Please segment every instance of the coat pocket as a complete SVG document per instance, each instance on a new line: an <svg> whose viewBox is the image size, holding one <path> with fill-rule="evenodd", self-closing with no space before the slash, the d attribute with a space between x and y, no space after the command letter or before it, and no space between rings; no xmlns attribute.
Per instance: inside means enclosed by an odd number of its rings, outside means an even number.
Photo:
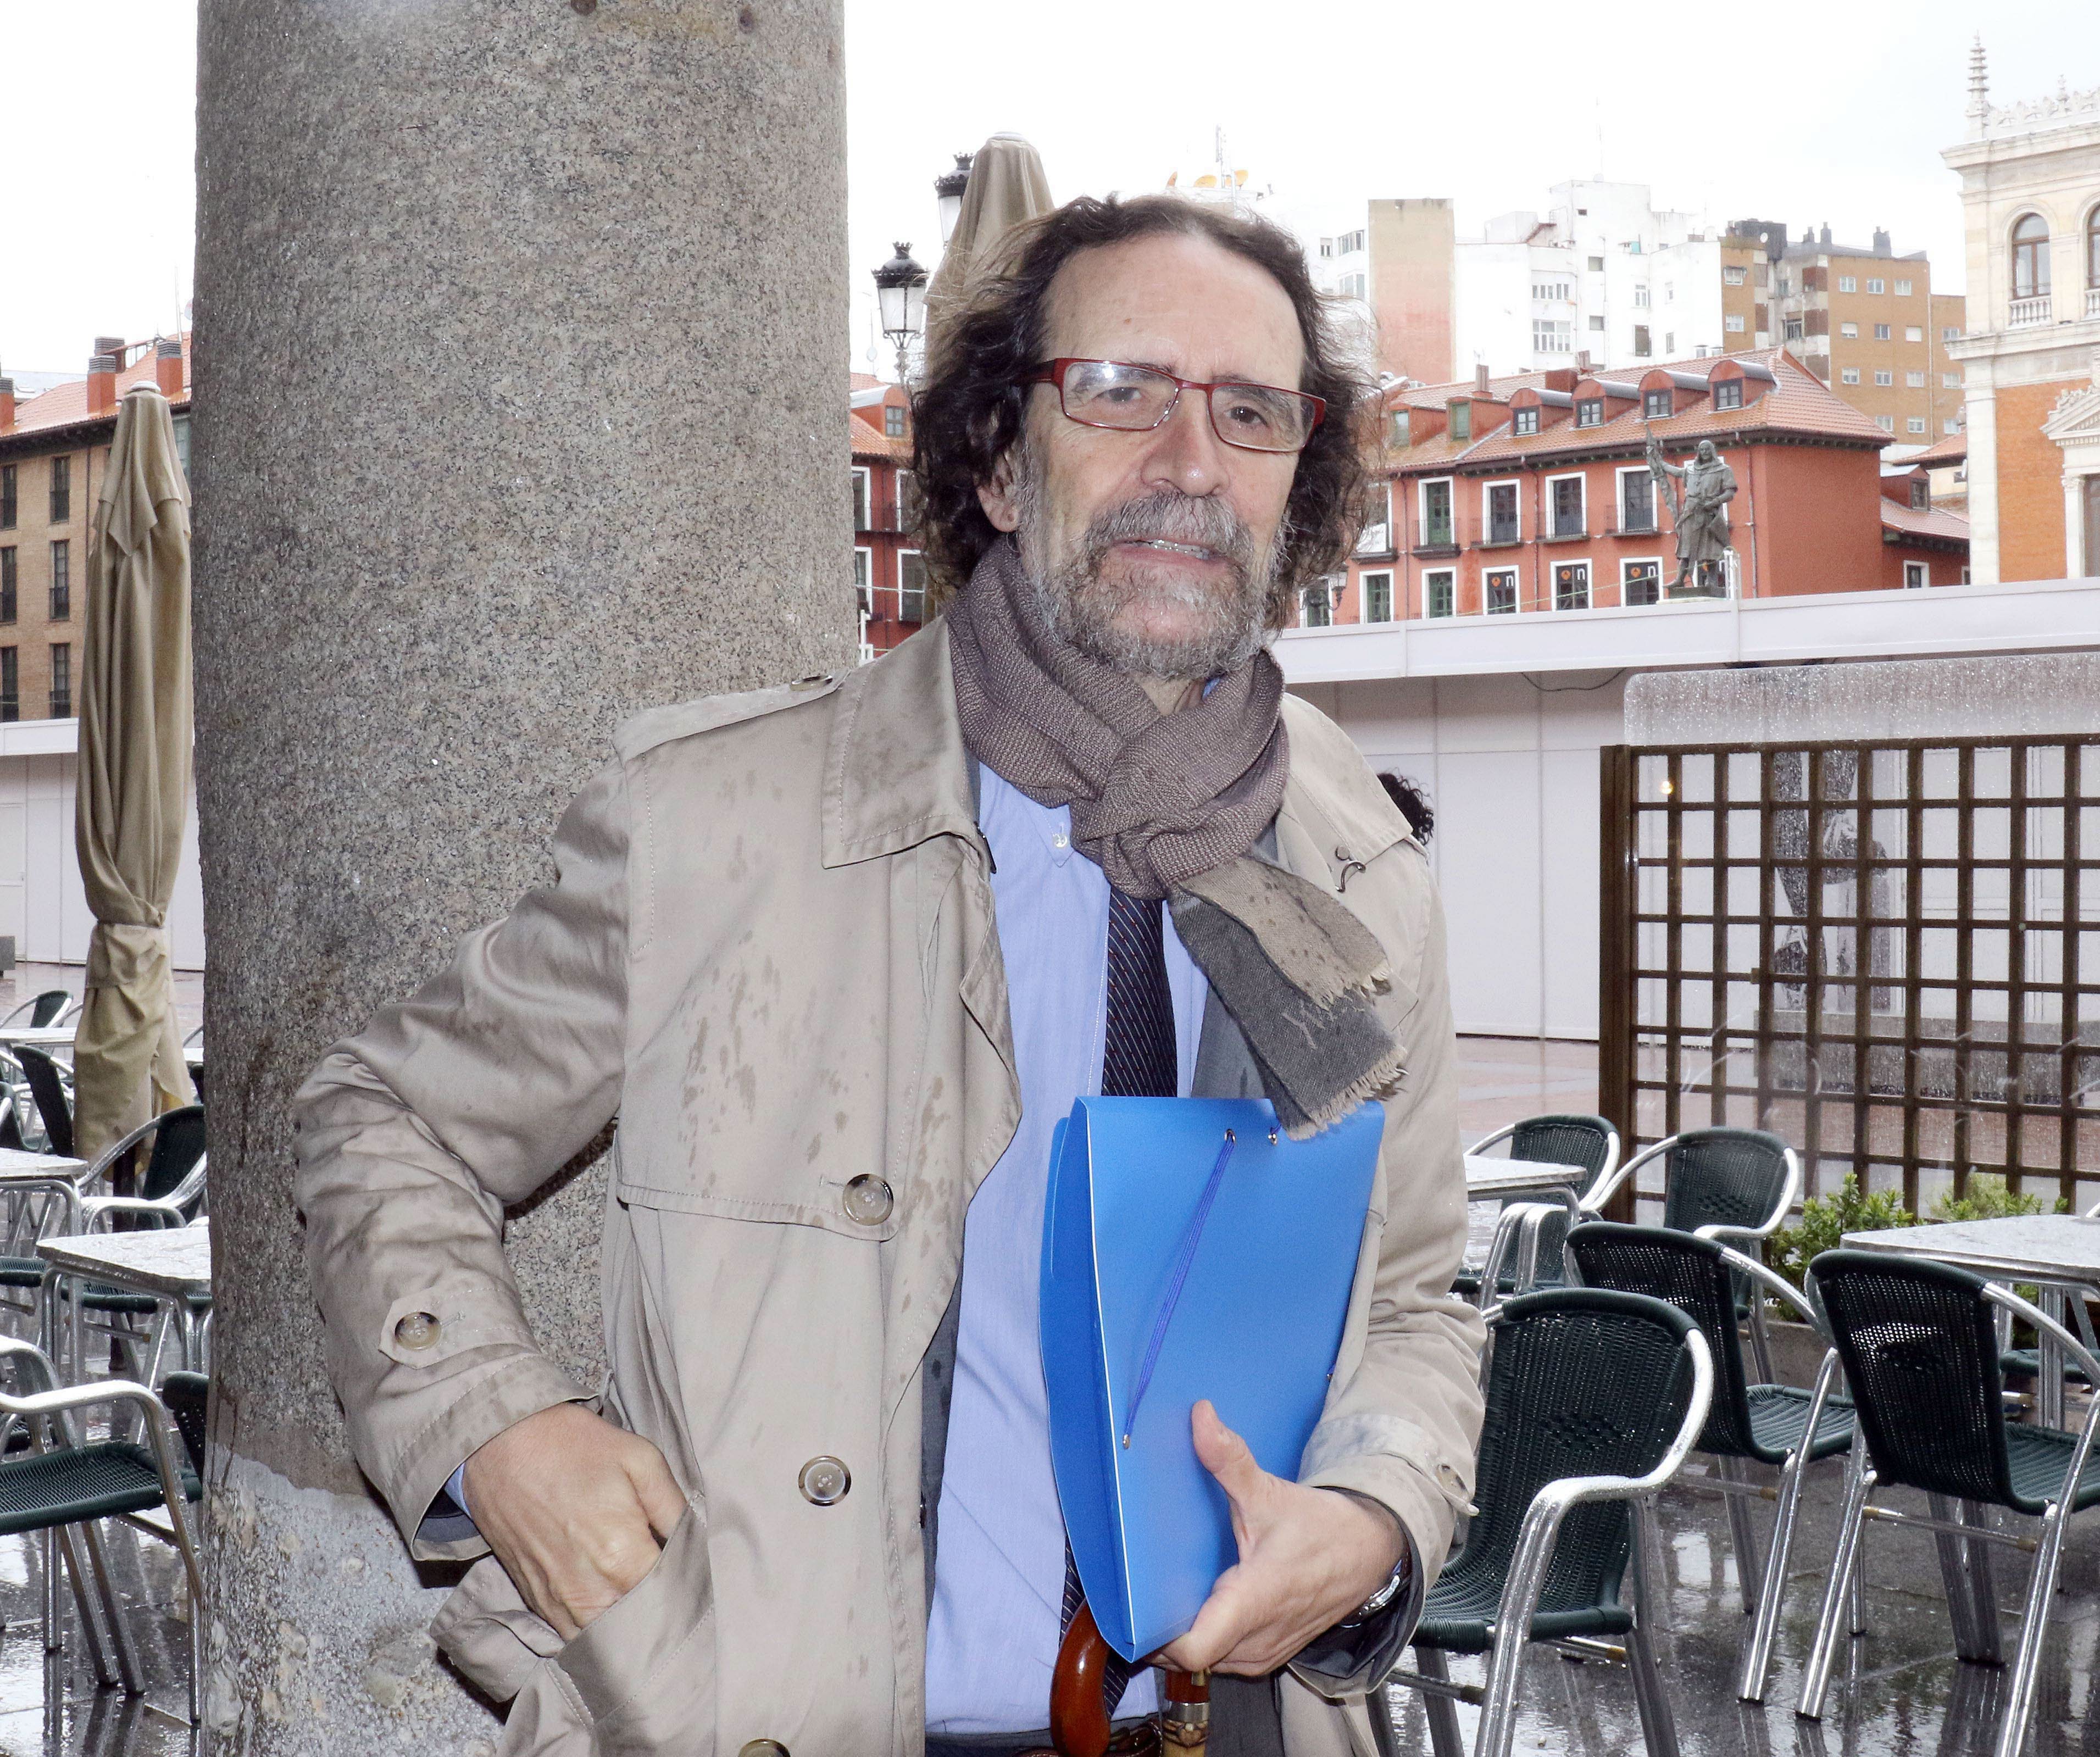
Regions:
<svg viewBox="0 0 2100 1757"><path fill-rule="evenodd" d="M649 1574L558 1651L552 1662L590 1723L601 1757L648 1754L648 1757L697 1757L714 1750L716 1662L712 1593L704 1516L690 1504Z"/></svg>
<svg viewBox="0 0 2100 1757"><path fill-rule="evenodd" d="M432 1639L461 1673L496 1702L508 1702L518 1695L532 1670L559 1651L562 1644L555 1630L527 1607L499 1561L491 1554L477 1561L441 1607L429 1628Z"/></svg>

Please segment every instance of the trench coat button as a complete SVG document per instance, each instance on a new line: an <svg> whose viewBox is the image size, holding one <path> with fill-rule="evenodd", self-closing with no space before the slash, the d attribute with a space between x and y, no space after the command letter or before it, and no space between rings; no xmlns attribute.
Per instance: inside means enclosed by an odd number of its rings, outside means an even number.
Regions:
<svg viewBox="0 0 2100 1757"><path fill-rule="evenodd" d="M830 1507L845 1498L851 1487L851 1477L847 1466L838 1458L821 1455L808 1461L799 1473L798 1486L804 1498L816 1507Z"/></svg>
<svg viewBox="0 0 2100 1757"><path fill-rule="evenodd" d="M748 1742L740 1749L739 1757L790 1757L788 1748L775 1740L761 1738Z"/></svg>
<svg viewBox="0 0 2100 1757"><path fill-rule="evenodd" d="M893 1195L889 1185L879 1176L866 1172L852 1178L845 1186L842 1203L846 1215L858 1225L879 1225L889 1218L893 1208Z"/></svg>
<svg viewBox="0 0 2100 1757"><path fill-rule="evenodd" d="M430 1313L417 1312L404 1317L395 1324L395 1336L397 1343L406 1350L421 1351L435 1346L439 1339L440 1321Z"/></svg>

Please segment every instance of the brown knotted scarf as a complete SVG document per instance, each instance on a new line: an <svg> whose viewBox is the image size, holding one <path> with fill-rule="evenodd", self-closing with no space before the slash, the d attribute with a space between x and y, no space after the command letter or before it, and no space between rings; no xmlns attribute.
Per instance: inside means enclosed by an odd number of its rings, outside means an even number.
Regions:
<svg viewBox="0 0 2100 1757"><path fill-rule="evenodd" d="M1374 936L1326 890L1251 854L1282 801L1289 766L1280 668L1265 651L1214 685L1198 704L1162 716L1134 678L1072 649L1047 624L1010 539L989 550L946 616L956 698L964 743L972 755L1039 804L1070 806L1074 844L1128 895L1167 898L1178 935L1243 1033L1280 1119L1295 1137L1314 1132L1391 1084L1400 1071L1401 1051L1370 999L1391 977L1389 962Z"/></svg>

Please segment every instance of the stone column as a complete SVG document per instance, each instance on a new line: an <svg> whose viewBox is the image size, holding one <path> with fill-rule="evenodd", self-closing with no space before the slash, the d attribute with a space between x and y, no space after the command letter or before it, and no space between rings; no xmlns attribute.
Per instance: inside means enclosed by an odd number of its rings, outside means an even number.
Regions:
<svg viewBox="0 0 2100 1757"><path fill-rule="evenodd" d="M202 0L195 448L198 772L210 965L206 988L218 1375L205 1525L214 1605L211 1749L250 1753L485 1754L498 1722L435 1658L425 1634L443 1571L417 1569L360 1478L327 1381L292 1202L288 1098L330 1041L439 966L459 938L545 875L551 828L624 716L648 705L844 667L854 657L847 457L844 98L839 0ZM510 1237L542 1342L588 1383L599 1362L596 1246L602 1178L583 1163L514 1221Z"/></svg>

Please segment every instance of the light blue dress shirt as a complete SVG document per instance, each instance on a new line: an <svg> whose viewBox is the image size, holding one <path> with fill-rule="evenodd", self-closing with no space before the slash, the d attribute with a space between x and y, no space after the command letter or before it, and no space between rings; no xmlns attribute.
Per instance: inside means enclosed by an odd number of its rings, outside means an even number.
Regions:
<svg viewBox="0 0 2100 1757"><path fill-rule="evenodd" d="M1039 1257L1051 1133L1079 1097L1099 1093L1105 1025L1105 963L1110 888L1101 867L1071 846L1069 808L1041 806L983 767L979 821L993 857L992 885L1021 1100L1021 1119L1006 1150L975 1194L966 1219L957 1348L938 1519L935 1586L928 1633L926 1715L929 1731L951 1735L1028 1732L1046 1725L1065 1578L1064 1529L1052 1473L1038 1327ZM1208 987L1167 917L1163 944L1176 1019L1179 1092L1189 1093ZM1123 1714L1148 1713L1157 1705L1154 1672L1140 1671L1123 1701Z"/></svg>

